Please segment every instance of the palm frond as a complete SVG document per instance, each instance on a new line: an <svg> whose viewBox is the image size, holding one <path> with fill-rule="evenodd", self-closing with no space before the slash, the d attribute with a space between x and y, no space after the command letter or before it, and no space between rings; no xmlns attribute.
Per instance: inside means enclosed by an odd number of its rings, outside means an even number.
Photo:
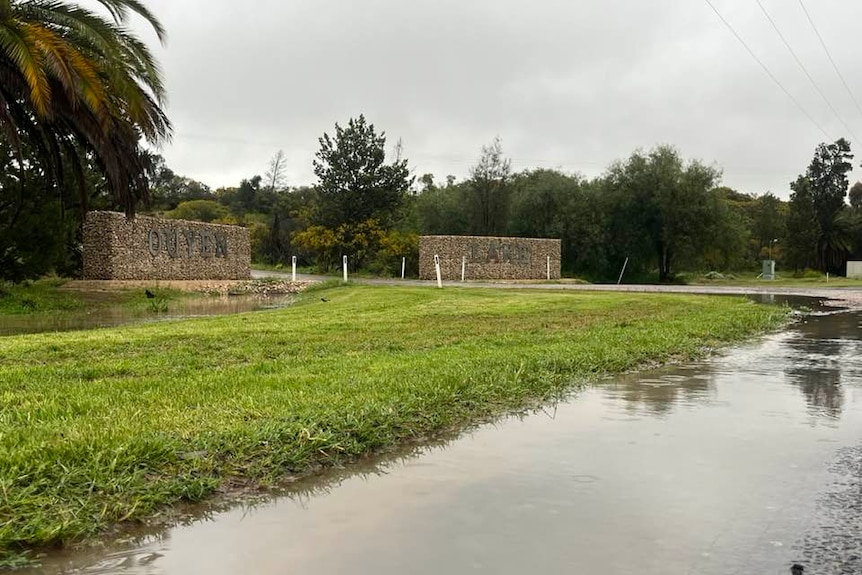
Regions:
<svg viewBox="0 0 862 575"><path fill-rule="evenodd" d="M29 88L29 97L37 113L42 116L48 116L50 109L51 95L46 71L44 67L44 58L34 43L36 39L30 30L17 21L12 21L0 26L0 49L16 66L19 72L26 81Z"/></svg>
<svg viewBox="0 0 862 575"><path fill-rule="evenodd" d="M130 11L136 13L147 21L152 27L163 44L166 40L166 32L162 25L152 12L142 3L138 0L98 0L102 5L106 7L113 17L118 23L127 21L128 17Z"/></svg>
<svg viewBox="0 0 862 575"><path fill-rule="evenodd" d="M148 159L139 145L142 137L154 144L170 139L172 127L162 107L166 97L161 71L149 48L124 26L132 13L141 16L152 26L161 41L165 41L165 32L159 21L140 0L97 0L109 12L107 17L73 3L61 0L0 0L0 128L13 143L16 138L26 138L55 184L62 183L64 162L82 186L80 154L93 154L115 197L131 216L138 200L148 198L148 185L144 173Z"/></svg>

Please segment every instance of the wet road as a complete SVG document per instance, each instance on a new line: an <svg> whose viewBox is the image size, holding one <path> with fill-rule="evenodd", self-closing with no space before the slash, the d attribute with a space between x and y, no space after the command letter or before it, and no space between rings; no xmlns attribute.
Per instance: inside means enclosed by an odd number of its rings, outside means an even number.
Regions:
<svg viewBox="0 0 862 575"><path fill-rule="evenodd" d="M811 317L787 331L735 349L707 361L616 378L598 384L543 412L484 426L446 445L428 448L420 455L360 466L298 485L292 494L251 507L239 507L122 547L47 559L41 572L158 574L309 573L431 573L759 574L788 573L792 562L804 563L807 573L862 573L862 498L858 479L862 432L862 316L855 312Z"/></svg>

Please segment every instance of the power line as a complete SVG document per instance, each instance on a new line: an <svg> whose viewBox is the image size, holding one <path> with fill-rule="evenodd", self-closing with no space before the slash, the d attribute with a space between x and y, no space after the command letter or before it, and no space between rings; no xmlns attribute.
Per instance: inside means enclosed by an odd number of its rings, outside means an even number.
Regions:
<svg viewBox="0 0 862 575"><path fill-rule="evenodd" d="M756 2L767 19L799 67L803 72L811 84L835 116L848 132L855 142L859 141L852 130L826 96L800 59L765 8L760 0L756 0Z"/></svg>
<svg viewBox="0 0 862 575"><path fill-rule="evenodd" d="M732 26L720 13L710 0L704 0L728 29L736 38L749 54L760 66L769 77L785 94L808 119L825 135L829 141L831 138L824 128L817 122L769 69L764 63L753 51Z"/></svg>
<svg viewBox="0 0 862 575"><path fill-rule="evenodd" d="M819 32L802 0L798 0L801 7L808 21L816 35L830 62L832 66L855 105L858 112L862 115L862 108L845 79L832 56L830 51L826 45L824 40Z"/></svg>

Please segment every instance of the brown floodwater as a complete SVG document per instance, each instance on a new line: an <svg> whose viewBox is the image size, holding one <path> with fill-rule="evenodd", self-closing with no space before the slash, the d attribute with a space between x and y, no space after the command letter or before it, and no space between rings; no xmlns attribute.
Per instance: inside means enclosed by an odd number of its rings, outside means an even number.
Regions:
<svg viewBox="0 0 862 575"><path fill-rule="evenodd" d="M45 558L41 573L176 575L193 573L320 574L351 573L401 574L478 573L701 574L787 574L793 561L805 562L807 573L847 573L812 563L811 541L829 551L830 537L811 537L822 525L821 497L841 482L834 466L842 451L862 443L862 315L851 313L813 315L784 332L736 348L706 361L608 379L542 411L480 427L443 445L430 446L413 455L361 464L300 483L281 497L204 514L198 520L129 542Z"/></svg>
<svg viewBox="0 0 862 575"><path fill-rule="evenodd" d="M168 301L166 311L154 311L144 306L136 309L119 303L113 304L100 301L89 309L73 312L66 312L54 314L35 314L0 316L0 336L34 333L53 332L95 329L137 323L143 323L240 313L284 307L290 304L295 298L290 295L273 295L269 296L249 295L237 296L212 296L189 298ZM104 298L111 297L111 294L100 294ZM89 297L98 297L99 293L93 293Z"/></svg>

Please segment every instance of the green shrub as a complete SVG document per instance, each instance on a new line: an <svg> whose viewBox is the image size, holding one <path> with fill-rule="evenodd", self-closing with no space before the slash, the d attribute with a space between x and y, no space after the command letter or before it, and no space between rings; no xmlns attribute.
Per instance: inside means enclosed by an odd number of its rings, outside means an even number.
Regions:
<svg viewBox="0 0 862 575"><path fill-rule="evenodd" d="M793 275L794 278L811 279L818 279L825 278L825 276L822 272L808 268L800 270L796 270Z"/></svg>

